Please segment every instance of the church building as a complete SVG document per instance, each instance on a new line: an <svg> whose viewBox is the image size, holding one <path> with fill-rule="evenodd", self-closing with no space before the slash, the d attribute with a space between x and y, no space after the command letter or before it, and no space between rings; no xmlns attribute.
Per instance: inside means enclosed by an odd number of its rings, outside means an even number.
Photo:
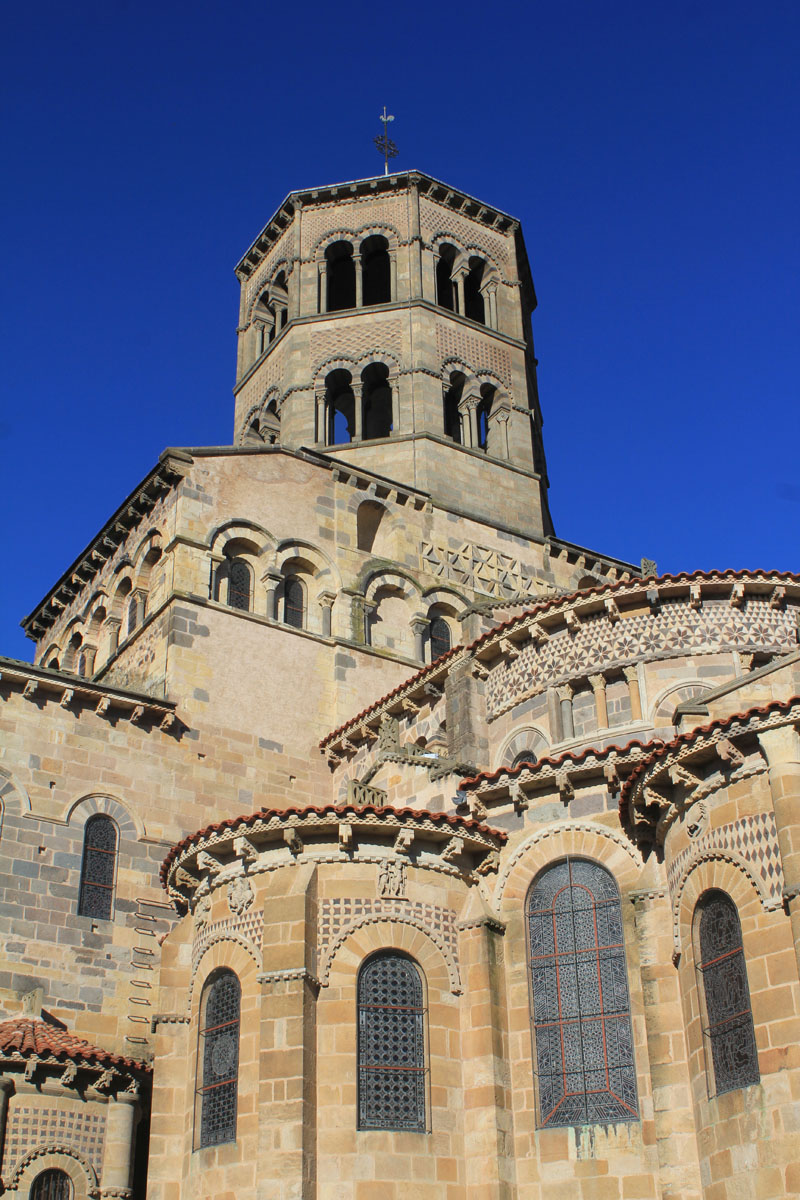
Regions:
<svg viewBox="0 0 800 1200"><path fill-rule="evenodd" d="M761 569L663 574L557 537L551 514L531 320L538 301L518 220L422 172L410 171L290 193L241 258L234 424L229 446L167 448L24 622L35 660L0 659L0 1178L11 1200L775 1200L800 1193L800 575Z"/></svg>

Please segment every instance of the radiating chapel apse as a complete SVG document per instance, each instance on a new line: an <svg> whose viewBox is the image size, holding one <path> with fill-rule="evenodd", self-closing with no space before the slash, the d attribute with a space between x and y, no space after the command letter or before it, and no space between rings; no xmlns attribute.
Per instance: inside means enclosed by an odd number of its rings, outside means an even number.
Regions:
<svg viewBox="0 0 800 1200"><path fill-rule="evenodd" d="M220 970L207 981L201 1002L201 1021L199 1033L198 1070L199 1145L203 1147L236 1140L239 1040L241 992L238 977L230 970Z"/></svg>
<svg viewBox="0 0 800 1200"><path fill-rule="evenodd" d="M712 1093L718 1095L759 1082L760 1076L749 990L738 911L731 898L723 891L713 890L702 896L697 906L695 919L699 921L700 972L705 1002L705 1021L704 1032L713 1070Z"/></svg>
<svg viewBox="0 0 800 1200"><path fill-rule="evenodd" d="M419 970L410 960L396 953L382 953L370 959L360 972L358 984L358 1128L363 1129L409 1130L424 1132L426 1128L423 988Z"/></svg>
<svg viewBox="0 0 800 1200"><path fill-rule="evenodd" d="M614 879L604 868L588 860L567 858L545 869L534 883L528 898L528 927L540 1127L614 1123L638 1120L636 1079L619 893Z"/></svg>

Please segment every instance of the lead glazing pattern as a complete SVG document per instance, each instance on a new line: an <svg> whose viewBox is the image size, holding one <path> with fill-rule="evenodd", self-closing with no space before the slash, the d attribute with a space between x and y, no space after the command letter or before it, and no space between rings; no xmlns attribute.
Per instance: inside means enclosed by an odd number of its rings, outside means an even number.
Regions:
<svg viewBox="0 0 800 1200"><path fill-rule="evenodd" d="M539 1122L541 1126L614 1123L638 1119L635 1068L619 893L612 877L597 864L581 859L566 859L545 870L531 889L527 906L539 1100Z"/></svg>
<svg viewBox="0 0 800 1200"><path fill-rule="evenodd" d="M415 965L400 955L385 953L372 958L360 973L358 987L358 1125L360 1129L426 1130L425 1098L424 1013L421 977Z"/></svg>
<svg viewBox="0 0 800 1200"><path fill-rule="evenodd" d="M229 970L213 976L207 985L199 1059L202 1064L201 1105L200 1146L208 1146L236 1140L236 1129L240 1001L240 985L237 977Z"/></svg>
<svg viewBox="0 0 800 1200"><path fill-rule="evenodd" d="M723 892L714 890L702 897L698 905L699 913L700 969L705 994L707 1027L705 1032L710 1044L714 1077L714 1094L718 1095L759 1082L760 1077L749 991L738 913L733 901Z"/></svg>
<svg viewBox="0 0 800 1200"><path fill-rule="evenodd" d="M72 1190L70 1178L64 1171L53 1168L39 1173L34 1180L30 1192L30 1200L70 1200Z"/></svg>
<svg viewBox="0 0 800 1200"><path fill-rule="evenodd" d="M111 918L113 905L113 895L117 847L117 830L114 821L108 816L97 814L88 819L85 826L78 914L94 918L107 920Z"/></svg>

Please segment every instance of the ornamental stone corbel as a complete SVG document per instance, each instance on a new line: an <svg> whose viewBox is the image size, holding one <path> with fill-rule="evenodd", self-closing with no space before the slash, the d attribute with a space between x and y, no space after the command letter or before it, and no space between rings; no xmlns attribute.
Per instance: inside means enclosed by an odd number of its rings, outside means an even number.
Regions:
<svg viewBox="0 0 800 1200"><path fill-rule="evenodd" d="M744 604L745 592L744 583L741 581L736 581L732 587L729 602L733 607L740 607Z"/></svg>
<svg viewBox="0 0 800 1200"><path fill-rule="evenodd" d="M235 838L233 843L234 853L246 863L255 862L259 856L259 852L249 839L244 835L240 835Z"/></svg>
<svg viewBox="0 0 800 1200"><path fill-rule="evenodd" d="M605 597L604 606L609 619L612 623L620 619L620 611L616 601L613 597Z"/></svg>
<svg viewBox="0 0 800 1200"><path fill-rule="evenodd" d="M202 850L198 852L196 859L196 865L198 869L207 872L210 876L214 877L219 874L222 869L222 864L208 852Z"/></svg>
<svg viewBox="0 0 800 1200"><path fill-rule="evenodd" d="M338 841L340 849L347 852L353 848L353 830L352 825L346 822L340 822L338 826Z"/></svg>
<svg viewBox="0 0 800 1200"><path fill-rule="evenodd" d="M509 786L509 793L515 812L519 813L528 809L529 805L529 801L520 784L519 780L512 779Z"/></svg>
<svg viewBox="0 0 800 1200"><path fill-rule="evenodd" d="M404 828L398 831L394 845L394 853L402 855L409 855L414 839L415 833L414 829Z"/></svg>
<svg viewBox="0 0 800 1200"><path fill-rule="evenodd" d="M464 844L463 838L456 836L452 836L442 851L441 857L444 862L451 863L463 852Z"/></svg>
<svg viewBox="0 0 800 1200"><path fill-rule="evenodd" d="M726 763L735 768L741 766L745 760L744 754L727 738L722 738L716 744L716 750L719 757Z"/></svg>
<svg viewBox="0 0 800 1200"><path fill-rule="evenodd" d="M701 587L699 583L694 583L690 586L689 597L690 606L696 610L701 608L702 601L701 592Z"/></svg>
<svg viewBox="0 0 800 1200"><path fill-rule="evenodd" d="M292 855L295 856L299 854L303 851L303 843L295 827L290 827L283 830L283 840Z"/></svg>

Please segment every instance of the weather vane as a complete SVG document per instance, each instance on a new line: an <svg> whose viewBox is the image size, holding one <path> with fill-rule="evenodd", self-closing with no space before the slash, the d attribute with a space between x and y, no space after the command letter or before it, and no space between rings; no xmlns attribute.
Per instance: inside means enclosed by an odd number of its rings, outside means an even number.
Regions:
<svg viewBox="0 0 800 1200"><path fill-rule="evenodd" d="M384 158L385 166L384 171L385 175L389 175L388 165L389 159L397 157L399 152L395 143L388 137L387 132L388 123L395 119L393 115L387 114L386 106L384 104L383 114L378 118L383 124L383 134L375 137L374 142L377 148Z"/></svg>

